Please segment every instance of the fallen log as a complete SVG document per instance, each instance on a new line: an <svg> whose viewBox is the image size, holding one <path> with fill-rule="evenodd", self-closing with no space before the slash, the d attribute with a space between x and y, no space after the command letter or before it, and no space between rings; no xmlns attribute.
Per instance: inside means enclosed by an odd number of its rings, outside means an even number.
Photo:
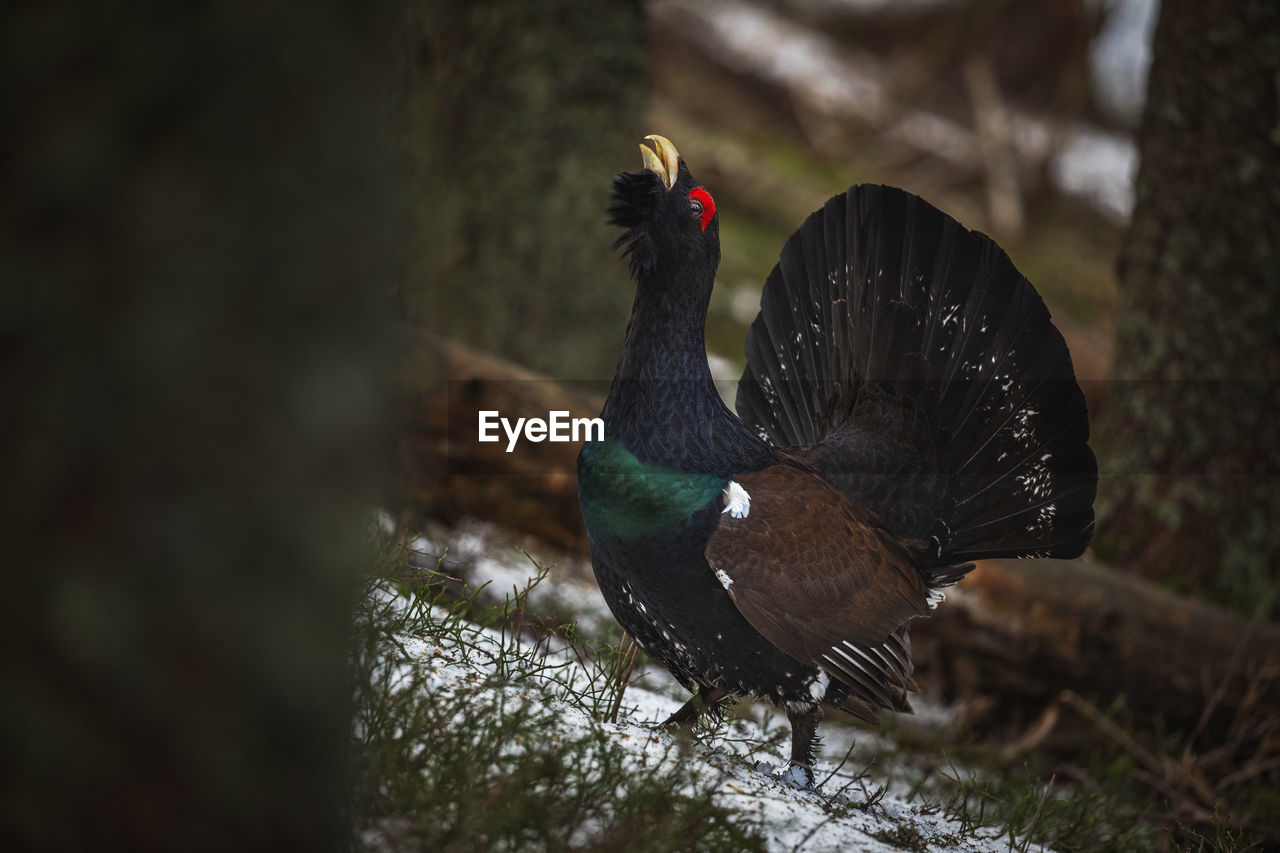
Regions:
<svg viewBox="0 0 1280 853"><path fill-rule="evenodd" d="M1105 703L1121 697L1137 712L1162 714L1168 727L1223 728L1242 707L1280 719L1280 626L1254 623L1209 604L1174 594L1138 578L1112 571L1089 561L985 561L954 589L932 618L911 624L921 683L936 679L951 696L998 696L998 705L1032 712L1067 688ZM549 412L564 411L571 417L596 417L606 384L574 388L426 333L407 334L400 400L402 430L398 446L401 484L390 500L410 527L430 516L453 522L467 516L490 520L575 553L586 553L586 540L577 505L576 462L579 442L522 441L514 452L507 452L507 441L478 442L480 411L496 411L509 418L547 417Z"/></svg>
<svg viewBox="0 0 1280 853"><path fill-rule="evenodd" d="M1280 710L1280 626L1250 621L1210 604L1172 593L1140 578L1086 560L985 560L951 591L933 618L912 622L912 640L924 680L936 676L954 697L1016 697L1017 715L1033 714L1067 688L1106 705L1121 697L1138 714L1160 714L1170 729L1195 727L1221 736L1238 712L1275 717ZM998 708L1007 719L1011 707Z"/></svg>
<svg viewBox="0 0 1280 853"><path fill-rule="evenodd" d="M533 535L559 548L585 554L586 535L577 504L576 460L581 442L521 441L517 451L507 452L508 438L499 425L497 441L479 442L480 412L497 412L512 422L519 418L547 418L550 412L566 412L569 418L594 418L602 411L604 382L576 389L430 333L413 330L403 333L403 371L398 383L396 422L403 425L398 436L395 484L387 499L402 526L413 527L428 517L454 523L466 516L495 521L516 531Z"/></svg>

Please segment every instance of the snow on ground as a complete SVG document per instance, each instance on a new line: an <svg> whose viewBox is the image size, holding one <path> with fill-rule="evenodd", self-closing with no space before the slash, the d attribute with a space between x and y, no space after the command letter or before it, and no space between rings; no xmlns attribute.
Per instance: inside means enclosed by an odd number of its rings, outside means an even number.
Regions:
<svg viewBox="0 0 1280 853"><path fill-rule="evenodd" d="M444 557L444 571L449 574L461 574L474 587L489 583L488 591L500 600L505 596L509 598L529 586L539 571L533 559L524 555L491 524L470 522L450 531L436 531L429 537L421 537L410 543L410 549L420 567L433 567L437 558ZM590 577L590 569L587 565L567 566L564 558L545 562L550 571L547 581L534 586L529 592L529 607L536 612L549 610L571 613L582 631L590 636L608 636L620 632L595 584L571 582L567 576ZM495 539L502 543L495 548Z"/></svg>
<svg viewBox="0 0 1280 853"><path fill-rule="evenodd" d="M877 732L824 725L822 751L815 768L821 791L803 789L787 778L787 744L785 715L758 704L702 740L686 758L705 770L700 775L720 791L722 805L763 819L771 851L859 850L886 853L924 843L929 850L1002 851L1010 849L1010 839L989 829L973 830L946 816L943 808L911 790L921 772L877 763L877 755L893 753ZM673 711L686 697L665 669L649 666L626 691L618 723L602 722L571 702L558 702L558 718L565 737L602 727L633 753L638 765L667 760L674 753L675 735L655 732L653 726ZM523 589L537 572L529 558L508 545L490 545L492 527L474 524L414 541L411 546L431 566L447 551L442 569L449 575L463 575L472 586L490 582L492 592ZM435 687L464 689L491 676L503 644L513 639L477 626L463 649L451 638L401 637L406 664L424 667ZM553 601L592 624L613 624L595 585L571 579L572 571L554 571L529 594L530 612ZM584 684L592 675L564 649L551 648L547 659L558 679ZM547 702L548 691L510 683L503 685L507 700ZM875 768L861 780L858 774L870 764ZM945 717L945 709L933 708L932 715Z"/></svg>

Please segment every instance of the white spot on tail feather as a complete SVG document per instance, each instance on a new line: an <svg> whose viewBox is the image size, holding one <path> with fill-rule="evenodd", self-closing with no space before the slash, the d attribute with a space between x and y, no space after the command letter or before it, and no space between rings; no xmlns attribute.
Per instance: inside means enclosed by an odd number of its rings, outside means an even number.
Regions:
<svg viewBox="0 0 1280 853"><path fill-rule="evenodd" d="M945 600L945 594L943 591L936 589L929 589L927 598L928 604L931 610L937 608L938 604Z"/></svg>
<svg viewBox="0 0 1280 853"><path fill-rule="evenodd" d="M740 519L748 517L750 509L750 497L747 491L735 481L731 481L723 491L725 506L721 513L729 513L732 518Z"/></svg>

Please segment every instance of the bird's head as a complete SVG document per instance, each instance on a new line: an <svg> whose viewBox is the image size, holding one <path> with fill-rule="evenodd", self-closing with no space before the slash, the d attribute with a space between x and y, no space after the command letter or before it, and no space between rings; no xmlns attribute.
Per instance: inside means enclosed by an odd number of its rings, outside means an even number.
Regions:
<svg viewBox="0 0 1280 853"><path fill-rule="evenodd" d="M615 243L615 247L622 247L633 277L639 281L652 276L665 267L668 274L689 275L707 271L706 282L712 280L719 260L718 218L714 201L709 193L697 183L673 144L663 136L649 135L641 145L644 171L620 173L613 179L609 223L626 229Z"/></svg>

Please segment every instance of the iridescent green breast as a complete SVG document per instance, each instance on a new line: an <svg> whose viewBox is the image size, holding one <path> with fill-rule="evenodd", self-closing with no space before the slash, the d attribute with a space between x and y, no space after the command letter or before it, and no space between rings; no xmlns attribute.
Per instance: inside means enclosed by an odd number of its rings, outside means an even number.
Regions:
<svg viewBox="0 0 1280 853"><path fill-rule="evenodd" d="M585 522L593 537L620 540L633 539L658 534L678 524L719 496L730 481L730 477L666 469L643 462L614 439L584 444L578 463L580 503Z"/></svg>

